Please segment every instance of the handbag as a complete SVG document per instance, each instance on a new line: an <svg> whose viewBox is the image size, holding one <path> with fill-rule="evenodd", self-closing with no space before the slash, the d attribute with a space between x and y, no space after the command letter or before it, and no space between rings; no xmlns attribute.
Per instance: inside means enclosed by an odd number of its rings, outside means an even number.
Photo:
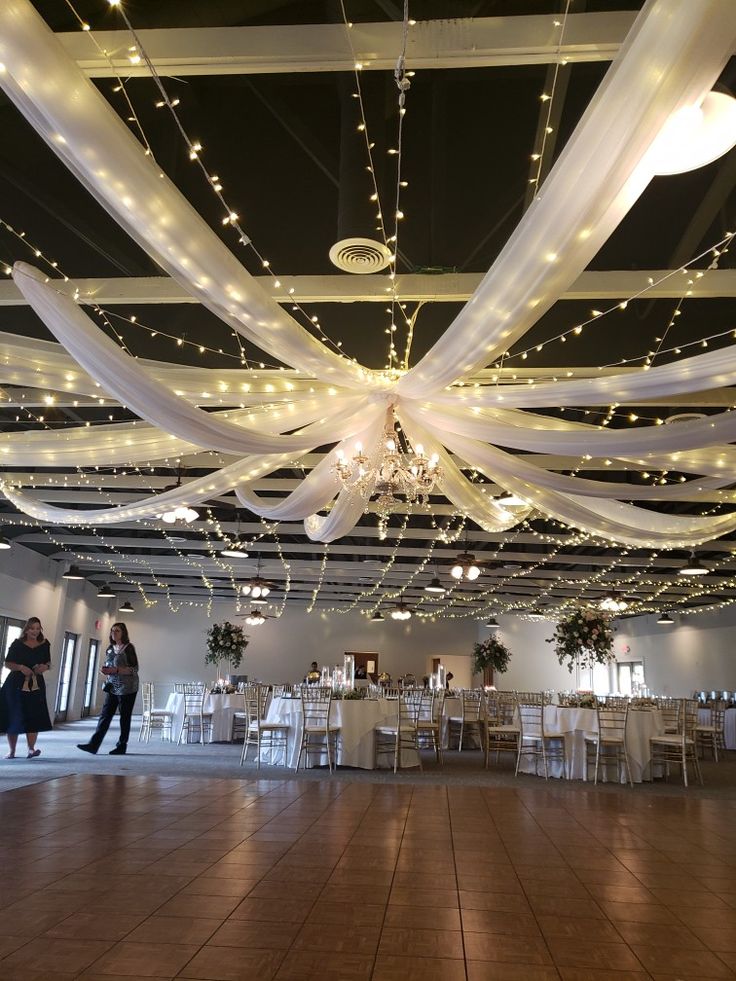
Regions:
<svg viewBox="0 0 736 981"><path fill-rule="evenodd" d="M114 688L111 682L107 681L102 686L102 691L107 694L114 693Z"/></svg>

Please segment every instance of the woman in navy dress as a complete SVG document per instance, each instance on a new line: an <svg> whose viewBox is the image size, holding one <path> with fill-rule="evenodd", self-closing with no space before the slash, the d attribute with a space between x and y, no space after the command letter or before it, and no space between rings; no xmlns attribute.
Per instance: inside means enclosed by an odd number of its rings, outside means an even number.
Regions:
<svg viewBox="0 0 736 981"><path fill-rule="evenodd" d="M45 683L43 675L51 666L49 641L44 637L40 619L31 616L26 622L19 638L12 643L6 655L5 665L9 672L0 692L0 731L7 734L9 749L6 759L15 758L18 734L25 733L27 742L29 759L39 756L41 751L36 748L37 733L52 729L46 701Z"/></svg>

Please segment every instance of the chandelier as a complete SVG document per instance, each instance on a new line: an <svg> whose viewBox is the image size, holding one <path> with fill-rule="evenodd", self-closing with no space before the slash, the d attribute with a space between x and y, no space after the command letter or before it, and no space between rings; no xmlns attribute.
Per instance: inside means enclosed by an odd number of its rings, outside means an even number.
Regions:
<svg viewBox="0 0 736 981"><path fill-rule="evenodd" d="M385 428L379 453L373 460L365 454L361 442L356 443L354 455L348 460L342 450L338 450L333 470L344 487L353 487L363 492L371 491L371 497L375 496L378 513L387 513L393 510L403 496L406 501L427 504L429 496L436 482L442 475L437 453L426 457L422 444L417 444L414 450L406 440L406 451L401 448L392 421Z"/></svg>
<svg viewBox="0 0 736 981"><path fill-rule="evenodd" d="M480 568L476 562L475 556L471 553L467 552L462 552L457 557L456 564L451 568L450 573L452 577L458 580L464 579L470 581L474 581L480 576L481 572Z"/></svg>
<svg viewBox="0 0 736 981"><path fill-rule="evenodd" d="M617 597L616 592L611 592L602 599L599 605L600 609L607 612L615 613L622 612L627 609L629 604L625 599Z"/></svg>
<svg viewBox="0 0 736 981"><path fill-rule="evenodd" d="M156 515L159 519L168 524L173 524L180 520L189 525L193 521L199 518L200 513L184 504ZM166 488L165 491L179 489L181 485L182 469L180 464L177 471L177 479L176 483Z"/></svg>
<svg viewBox="0 0 736 981"><path fill-rule="evenodd" d="M403 601L400 601L398 605L390 611L391 618L395 620L406 620L412 617L412 611L405 605Z"/></svg>

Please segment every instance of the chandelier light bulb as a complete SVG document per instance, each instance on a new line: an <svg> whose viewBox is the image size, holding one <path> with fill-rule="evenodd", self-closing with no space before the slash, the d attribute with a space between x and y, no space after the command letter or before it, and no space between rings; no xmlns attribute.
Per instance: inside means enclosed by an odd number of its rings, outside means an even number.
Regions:
<svg viewBox="0 0 736 981"><path fill-rule="evenodd" d="M262 590L261 586L256 584L252 586L251 590L251 594L253 598L258 598L262 595Z"/></svg>
<svg viewBox="0 0 736 981"><path fill-rule="evenodd" d="M480 575L480 569L477 565L473 564L467 568L466 573L466 578L471 581L475 581Z"/></svg>
<svg viewBox="0 0 736 981"><path fill-rule="evenodd" d="M250 584L243 584L240 589L241 595L248 596L251 592L251 588Z"/></svg>
<svg viewBox="0 0 736 981"><path fill-rule="evenodd" d="M457 564L451 568L450 573L452 577L458 580L463 579L463 565Z"/></svg>

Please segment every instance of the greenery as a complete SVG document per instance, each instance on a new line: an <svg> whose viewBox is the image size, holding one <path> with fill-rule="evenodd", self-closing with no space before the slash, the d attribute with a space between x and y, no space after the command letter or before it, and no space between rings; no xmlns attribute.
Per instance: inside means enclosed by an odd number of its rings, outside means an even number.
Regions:
<svg viewBox="0 0 736 981"><path fill-rule="evenodd" d="M508 669L511 653L507 647L495 636L490 636L486 641L474 644L473 653L473 673L482 673L489 668L498 673L503 673Z"/></svg>
<svg viewBox="0 0 736 981"><path fill-rule="evenodd" d="M226 621L221 624L213 624L207 632L207 652L205 656L205 662L209 664L218 664L223 660L228 661L232 672L238 669L243 659L245 651L249 641L244 632L242 627Z"/></svg>
<svg viewBox="0 0 736 981"><path fill-rule="evenodd" d="M615 659L613 648L614 638L614 629L607 620L597 611L579 609L557 624L553 638L547 638L547 642L555 644L555 652L561 665L566 664L571 673L576 663L583 667L592 667L596 664L606 664Z"/></svg>

